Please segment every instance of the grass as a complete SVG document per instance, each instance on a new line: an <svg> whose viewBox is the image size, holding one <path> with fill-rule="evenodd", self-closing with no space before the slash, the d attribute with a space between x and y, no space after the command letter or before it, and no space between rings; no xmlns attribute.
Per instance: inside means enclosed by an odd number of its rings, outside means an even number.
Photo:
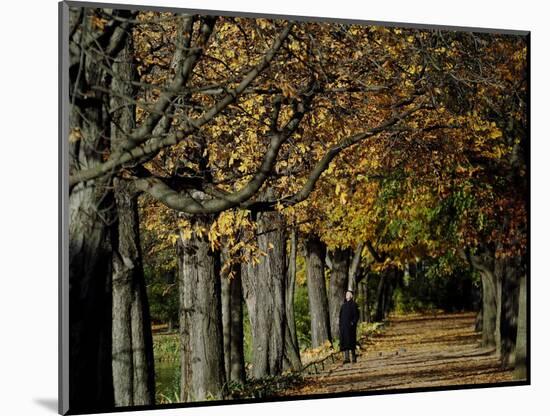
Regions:
<svg viewBox="0 0 550 416"><path fill-rule="evenodd" d="M153 349L154 357L156 361L167 362L172 361L179 362L180 354L180 344L179 335L176 331L176 333L164 334L153 334Z"/></svg>
<svg viewBox="0 0 550 416"><path fill-rule="evenodd" d="M164 334L157 333L153 335L153 346L157 377L156 402L159 404L180 402L179 393L180 388L179 381L180 345L179 332ZM303 374L289 372L282 375L266 377L261 379L247 379L245 386L231 381L225 388L230 399L246 398L263 398L273 396L279 392L297 386L303 379ZM304 366L311 362L321 360L333 353L339 351L338 339L331 346L329 342L317 348L302 348L300 355ZM373 323L361 322L358 326L357 336L358 340L369 336L379 331L382 324L377 322ZM245 365L249 371L251 357L251 338L250 327L246 316L244 323L245 329Z"/></svg>

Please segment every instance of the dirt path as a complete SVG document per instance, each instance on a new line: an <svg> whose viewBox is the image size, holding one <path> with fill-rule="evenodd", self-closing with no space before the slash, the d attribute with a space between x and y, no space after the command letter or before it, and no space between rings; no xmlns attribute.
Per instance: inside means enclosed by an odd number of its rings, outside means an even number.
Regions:
<svg viewBox="0 0 550 416"><path fill-rule="evenodd" d="M480 335L474 331L475 314L440 314L438 315L414 315L393 317L382 332L363 342L357 364L343 364L341 359L325 371L315 376L308 376L304 385L296 389L286 391L283 395L317 394L394 389L502 382L514 380L512 372L501 369L493 350L481 349L480 344Z"/></svg>

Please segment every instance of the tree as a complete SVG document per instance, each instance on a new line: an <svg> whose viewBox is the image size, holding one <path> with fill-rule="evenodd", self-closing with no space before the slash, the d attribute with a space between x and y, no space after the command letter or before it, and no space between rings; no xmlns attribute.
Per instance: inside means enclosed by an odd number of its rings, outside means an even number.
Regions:
<svg viewBox="0 0 550 416"><path fill-rule="evenodd" d="M316 236L311 236L306 240L305 245L306 252L307 282L311 321L311 342L313 347L317 347L322 345L327 341L332 340L331 336L328 299L326 287L324 267L325 261L326 249L323 243Z"/></svg>
<svg viewBox="0 0 550 416"><path fill-rule="evenodd" d="M342 304L348 284L348 277L350 262L350 249L340 249L336 248L331 254L332 268L330 274L329 306L330 316L330 322L331 336L333 340L339 338L339 318L340 308Z"/></svg>
<svg viewBox="0 0 550 416"><path fill-rule="evenodd" d="M142 264L137 244L136 222L140 221L167 246L178 246L182 356L182 399L189 400L223 396L219 380L230 378L231 343L223 344L222 317L228 340L241 339L229 316L239 320L238 269L253 331L255 377L278 374L285 366L299 367L298 347L292 324L293 259L296 241L287 253L287 225L292 224L298 233L317 240L307 242L311 307L316 345L336 334L335 309L346 287L355 285L361 263L381 275L378 318L387 314L394 285L402 270L419 259L464 252L464 258L486 270L484 331L487 344L494 341L508 363L514 341L517 296L503 297L502 293L517 292L518 278L523 272L526 237L525 122L525 41L515 37L368 26L145 12L137 13L104 9L73 9L71 24L71 169L70 173L71 293L72 381L78 386L74 398L87 406L111 403L110 386L99 392L96 383L114 371L104 357L111 347L111 301L129 306L127 285L120 296L104 289L131 269L115 255L112 270L104 262L115 252L130 254L134 265ZM325 292L323 245L332 253L329 300ZM230 295L222 312L220 278L228 271ZM217 329L210 338L212 348L199 345L208 338L199 321L205 318ZM137 194L154 209L145 209L142 220L134 215ZM146 323L147 304L138 291L135 300ZM129 79L129 60L136 61L138 75ZM130 279L141 286L139 266ZM217 264L222 246L229 260ZM504 91L516 92L501 100ZM176 220L174 211L186 215ZM82 377L96 384L92 389Z"/></svg>
<svg viewBox="0 0 550 416"><path fill-rule="evenodd" d="M253 377L259 378L271 375L277 375L282 372L285 343L286 313L285 294L286 288L285 275L286 242L282 219L279 213L261 213L257 219L258 227L258 249L266 254L254 262L243 265L242 277L244 296L249 314L253 341Z"/></svg>
<svg viewBox="0 0 550 416"><path fill-rule="evenodd" d="M87 410L111 407L114 401L112 381L111 342L112 313L111 270L112 243L110 229L115 214L112 208L113 196L110 190L111 178L107 176L80 183L71 188L69 199L69 355L69 407L74 410ZM69 12L70 32L68 43L70 55L70 97L71 107L69 111L69 171L74 172L80 169L94 168L102 163L102 153L108 149L109 119L102 110L109 97L90 89L94 85L108 86L108 75L96 62L113 57L118 49L124 44L128 25L116 20L109 22L104 29L105 36L99 36L98 25L103 24L94 19L94 13L86 9L73 9ZM121 18L130 18L130 13L120 12Z"/></svg>
<svg viewBox="0 0 550 416"><path fill-rule="evenodd" d="M123 178L114 178L113 189L116 211L116 219L113 229L112 292L113 303L112 320L112 361L114 396L114 406L150 405L155 403L154 363L150 316L145 286L139 231L139 222L137 201L138 195ZM117 97L133 94L132 82L136 79L133 49L133 40L131 36L126 36L125 41L114 58L112 70L120 76L111 81L111 88L114 93L110 101L110 108L116 109L111 116L111 147L116 150L120 143L124 141L124 134L135 126L135 106Z"/></svg>
<svg viewBox="0 0 550 416"><path fill-rule="evenodd" d="M191 218L192 224L196 226L189 237L181 235L178 244L180 304L181 376L181 401L190 401L205 400L211 397L219 399L223 397L223 389L226 379L224 368L222 324L221 317L221 286L219 271L219 254L211 250L210 243L204 230L209 226L212 219L207 216L196 216Z"/></svg>

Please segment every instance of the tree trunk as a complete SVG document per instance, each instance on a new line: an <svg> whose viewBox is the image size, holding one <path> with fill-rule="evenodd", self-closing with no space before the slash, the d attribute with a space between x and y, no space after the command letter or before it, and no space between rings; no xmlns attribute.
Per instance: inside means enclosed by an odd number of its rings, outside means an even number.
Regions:
<svg viewBox="0 0 550 416"><path fill-rule="evenodd" d="M243 343L243 304L241 277L241 268L240 264L233 264L231 268L233 272L233 277L222 276L221 280L222 284L222 319L225 369L227 381L232 381L243 385L245 381L244 352ZM226 262L226 251L222 250L223 261Z"/></svg>
<svg viewBox="0 0 550 416"><path fill-rule="evenodd" d="M296 326L294 303L296 279L297 241L297 236L296 229L292 228L290 235L290 252L287 270L287 294L286 298L287 320L292 341L294 345L298 346L298 342Z"/></svg>
<svg viewBox="0 0 550 416"><path fill-rule="evenodd" d="M353 258L350 265L349 270L348 285L348 289L355 292L357 285L357 281L361 260L361 256L364 246L365 248L365 242L358 245L354 251Z"/></svg>
<svg viewBox="0 0 550 416"><path fill-rule="evenodd" d="M271 375L277 375L282 372L285 343L285 279L285 260L286 250L283 219L279 213L275 212L258 214L257 223L257 240L259 249L267 255L260 258L258 265L253 262L243 264L241 270L244 295L248 309L252 335L253 377L260 378Z"/></svg>
<svg viewBox="0 0 550 416"><path fill-rule="evenodd" d="M154 356L148 302L145 287L140 244L138 211L137 206L137 195L124 180L114 179L114 192L118 219L113 228L113 261L112 358L113 380L115 406L152 405L155 401ZM127 36L124 44L117 55L112 65L112 70L119 76L112 78L111 89L115 93L111 98L110 107L115 110L111 115L111 146L114 151L118 150L121 143L125 141L127 133L135 127L135 106L121 97L134 97L134 89L131 83L136 77L133 59L133 44L131 36Z"/></svg>
<svg viewBox="0 0 550 416"><path fill-rule="evenodd" d="M290 235L290 245L289 256L286 275L286 290L285 297L286 309L285 342L284 363L283 368L296 371L301 369L301 361L299 353L299 348L297 336L294 308L294 300L296 276L296 259L297 243L296 230L292 228Z"/></svg>
<svg viewBox="0 0 550 416"><path fill-rule="evenodd" d="M245 381L244 342L243 321L243 301L241 275L239 264L238 270L230 283L230 292L231 302L230 306L231 316L231 331L230 354L230 371L228 375L229 380L236 382L243 385Z"/></svg>
<svg viewBox="0 0 550 416"><path fill-rule="evenodd" d="M362 315L362 321L369 323L370 321L370 310L369 306L368 287L368 278L369 280L368 273L365 276L363 281L359 284L359 288L360 288L363 301L361 305Z"/></svg>
<svg viewBox="0 0 550 416"><path fill-rule="evenodd" d="M112 205L111 178L105 177L78 184L70 190L68 219L69 225L69 407L72 412L112 408L114 403L112 379L111 350L112 301L111 296L111 243L109 229L114 215ZM70 72L71 106L69 112L69 169L71 173L83 169L92 168L101 162L102 154L109 149L108 140L104 140L104 134L108 134L108 124L103 111L105 100L103 94L91 91L90 85L109 86L104 73L88 55L76 53L78 43L87 41L94 30L85 11L84 22L85 29L77 30L72 40L74 48L70 48L71 62L78 62ZM87 101L75 97L76 90L83 94L91 93ZM75 15L71 13L70 18L74 19Z"/></svg>
<svg viewBox="0 0 550 416"><path fill-rule="evenodd" d="M339 338L339 316L340 308L343 303L345 296L345 292L348 285L348 277L350 261L350 249L335 249L331 256L332 260L332 269L330 277L329 303L330 317L330 326L332 339L334 340Z"/></svg>
<svg viewBox="0 0 550 416"><path fill-rule="evenodd" d="M475 331L480 332L483 330L483 295L482 290L483 292L482 286L479 291L479 310L476 316L475 327Z"/></svg>
<svg viewBox="0 0 550 416"><path fill-rule="evenodd" d="M112 288L113 292L112 325L112 363L115 406L149 405L155 403L154 359L150 317L145 285L140 244L137 202L137 196L127 189L127 184L115 178L115 195L118 218L113 240L113 277Z"/></svg>
<svg viewBox="0 0 550 416"><path fill-rule="evenodd" d="M495 286L495 297L496 311L495 334L495 343L496 353L500 358L502 353L501 349L502 345L501 328L502 313L503 295L504 274L506 273L506 259L499 259L495 258L494 263L494 271L493 271Z"/></svg>
<svg viewBox="0 0 550 416"><path fill-rule="evenodd" d="M520 272L519 267L519 263L517 258L509 258L501 261L505 262L503 273L501 279L501 305L499 325L500 327L500 352L503 368L513 368L514 366L517 329L519 288L518 280Z"/></svg>
<svg viewBox="0 0 550 416"><path fill-rule="evenodd" d="M515 355L515 362L514 377L517 379L523 379L527 378L527 364L528 360L527 353L527 321L528 317L527 300L527 280L526 275L522 273L519 279L518 319Z"/></svg>
<svg viewBox="0 0 550 416"><path fill-rule="evenodd" d="M114 405L111 360L111 329L112 321L111 310L112 306L111 291L111 250L108 226L104 221L110 217L109 210L104 207L109 202L110 196L102 195L104 181L95 181L77 185L72 191L69 202L69 408L73 411L92 411L96 409L110 408ZM106 216L101 218L100 211Z"/></svg>
<svg viewBox="0 0 550 416"><path fill-rule="evenodd" d="M481 275L483 290L483 312L482 335L482 345L485 347L496 347L496 331L497 309L497 283L494 274L489 270L481 271Z"/></svg>
<svg viewBox="0 0 550 416"><path fill-rule="evenodd" d="M230 286L231 280L225 276L221 276L221 300L223 339L224 365L225 371L228 381L231 369L231 303L231 299Z"/></svg>
<svg viewBox="0 0 550 416"><path fill-rule="evenodd" d="M480 273L482 285L482 323L481 327L482 333L482 346L490 348L497 347L497 337L500 338L500 324L497 325L497 314L500 306L499 295L501 288L499 288L498 281L495 271L499 274L500 265L495 260L495 252L494 248L482 247L479 255L469 255L469 259L473 267Z"/></svg>
<svg viewBox="0 0 550 416"><path fill-rule="evenodd" d="M394 275L394 271L393 267L390 267L380 273L380 276L377 288L375 311L375 315L374 320L377 322L381 322L385 320L390 307L390 302L391 298Z"/></svg>
<svg viewBox="0 0 550 416"><path fill-rule="evenodd" d="M311 343L314 348L319 346L330 339L330 327L329 312L324 269L324 261L326 252L325 247L318 237L312 236L305 241L306 268L308 295L311 325Z"/></svg>
<svg viewBox="0 0 550 416"><path fill-rule="evenodd" d="M185 402L222 398L225 379L221 314L221 285L219 273L219 254L211 251L208 239L204 234L200 235L193 231L191 237L186 241L181 233L178 242L178 261L179 271L178 276L180 296L180 329L181 351L181 400ZM209 228L211 222L211 218L204 216L189 217L193 225Z"/></svg>

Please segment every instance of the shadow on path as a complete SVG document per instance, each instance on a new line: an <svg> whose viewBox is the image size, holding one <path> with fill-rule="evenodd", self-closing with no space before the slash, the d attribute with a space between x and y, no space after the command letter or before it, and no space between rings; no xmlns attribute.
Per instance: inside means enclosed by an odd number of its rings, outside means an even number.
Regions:
<svg viewBox="0 0 550 416"><path fill-rule="evenodd" d="M360 345L361 351L356 364L343 364L341 359L321 373L306 377L303 386L280 393L285 396L368 391L390 389L394 390L424 387L434 387L467 384L482 384L514 381L512 371L502 369L498 358L493 351L481 347L481 334L475 331L475 314L471 313L454 314L393 316L384 330L366 340Z"/></svg>

